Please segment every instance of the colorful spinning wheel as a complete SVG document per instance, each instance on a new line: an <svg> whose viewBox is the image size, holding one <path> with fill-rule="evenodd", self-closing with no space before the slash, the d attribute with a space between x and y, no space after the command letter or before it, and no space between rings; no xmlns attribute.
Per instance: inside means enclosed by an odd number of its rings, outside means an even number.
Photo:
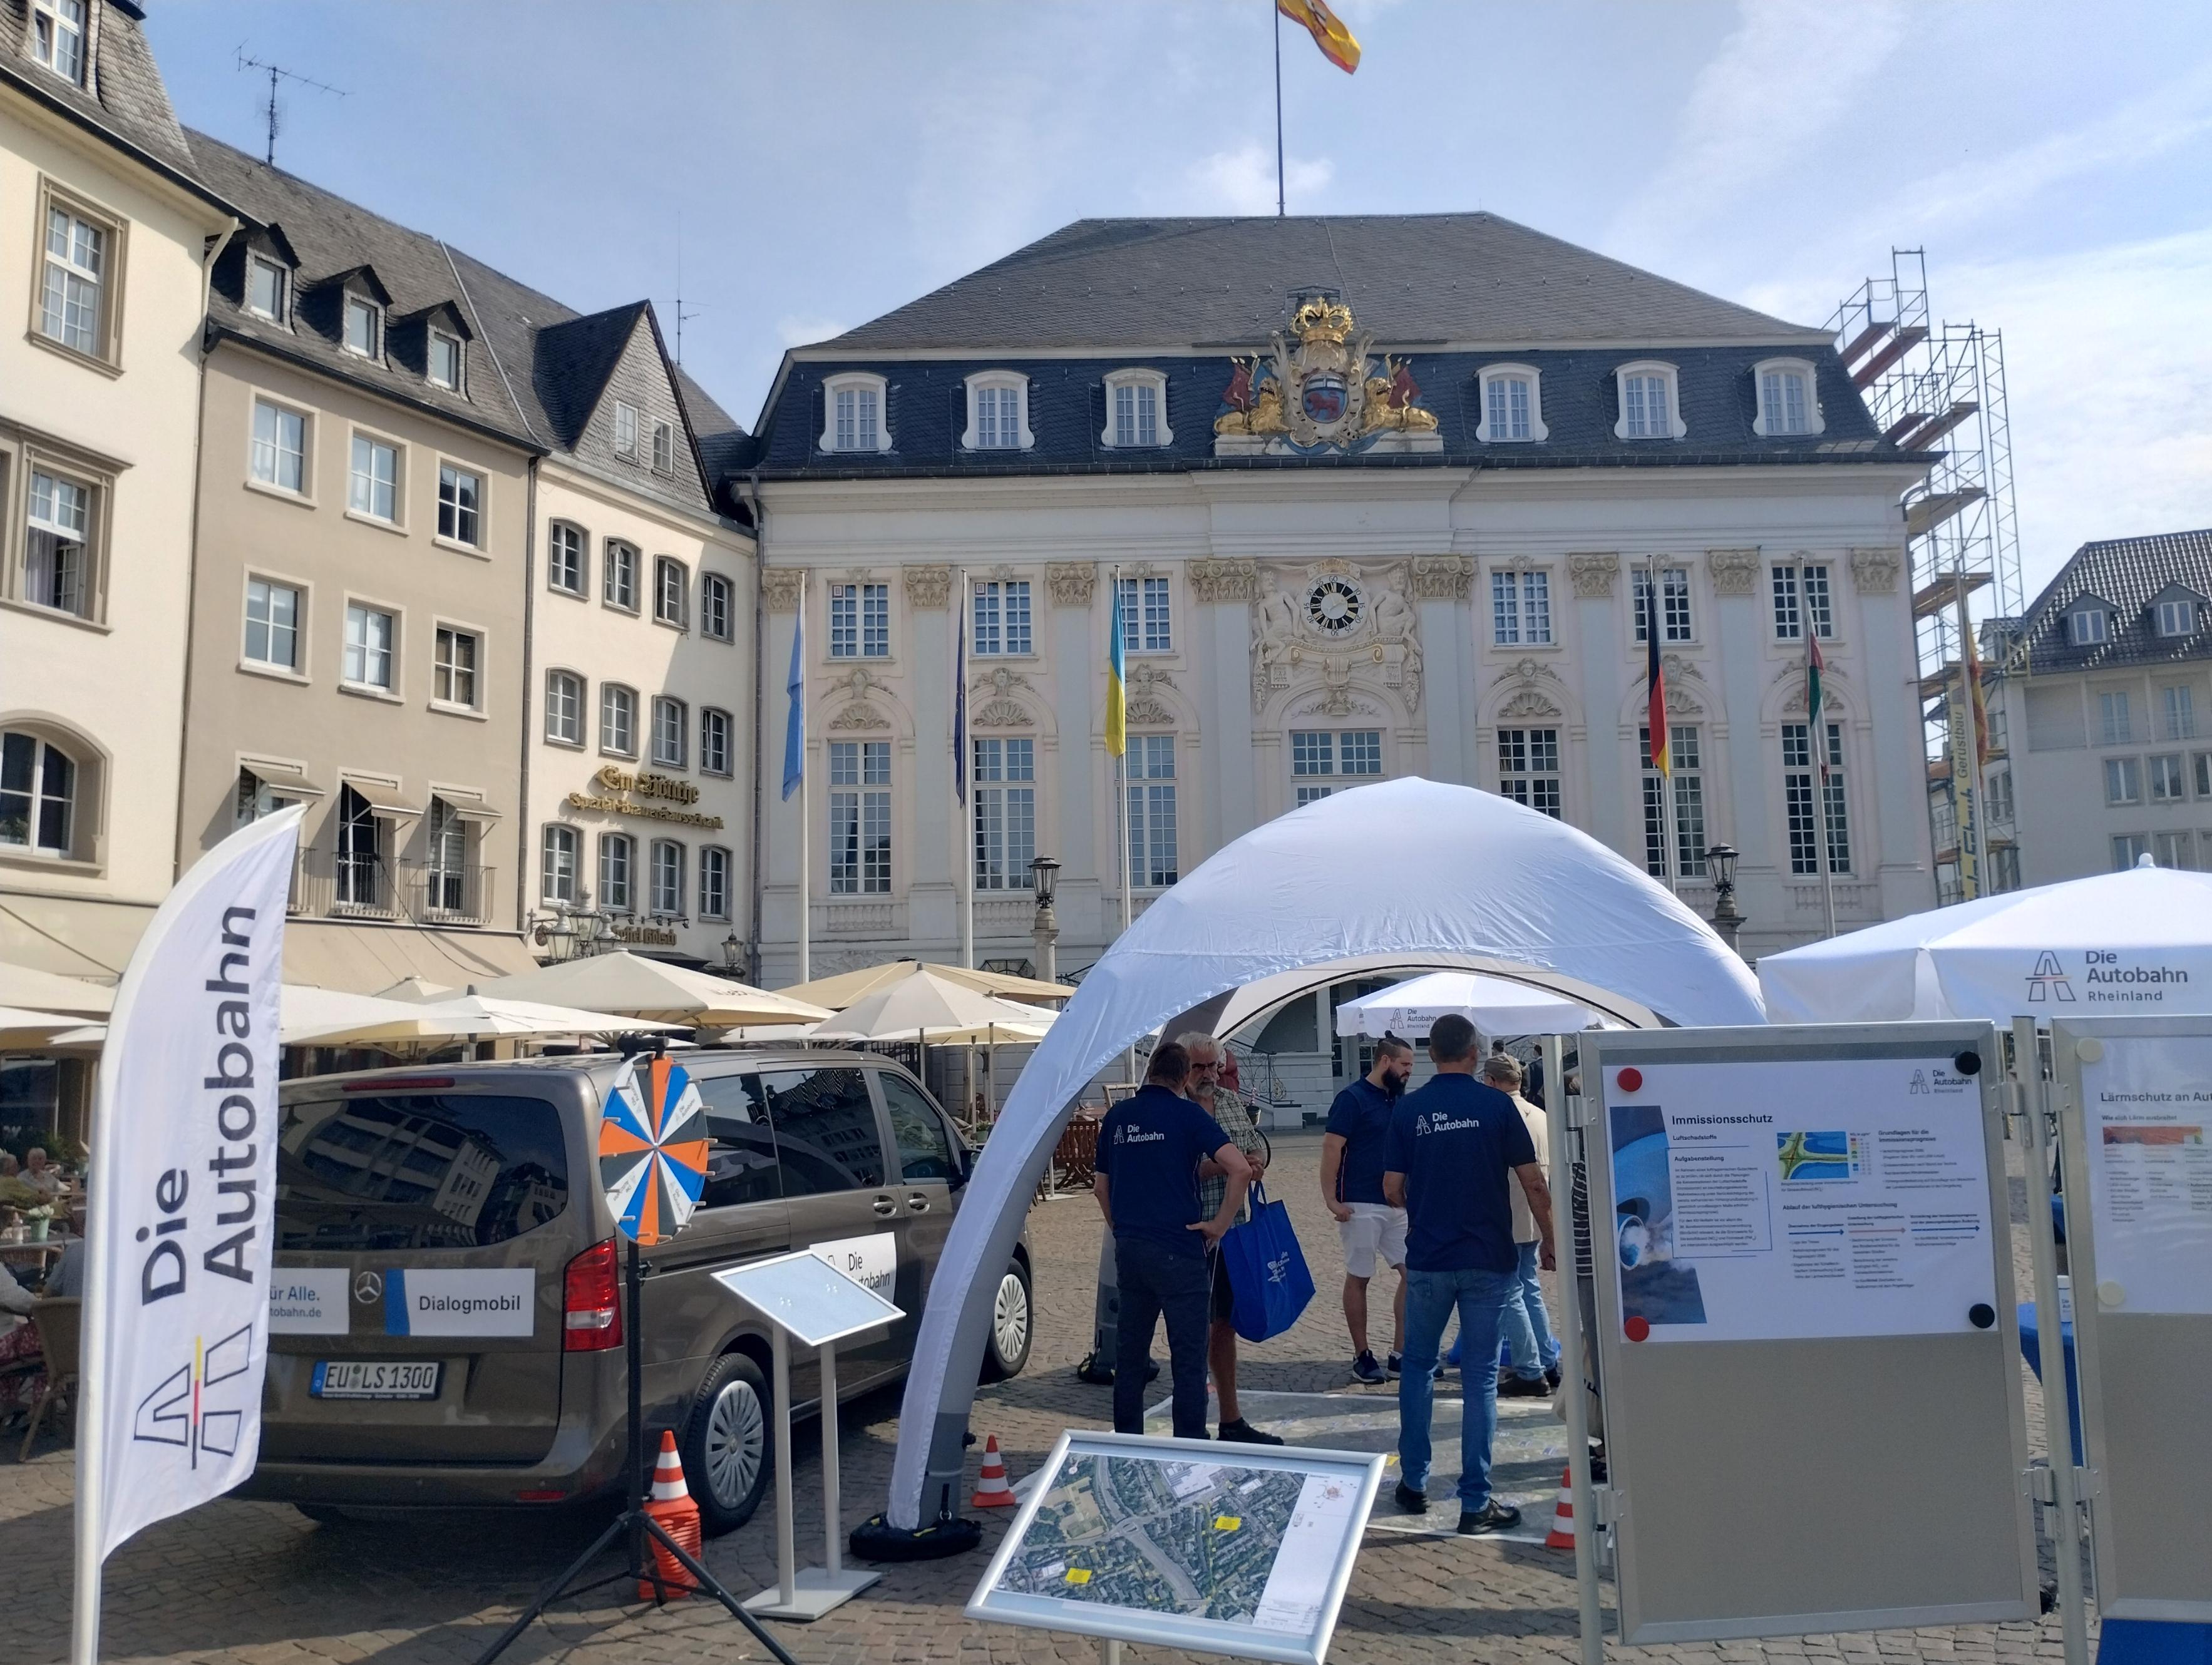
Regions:
<svg viewBox="0 0 2212 1665"><path fill-rule="evenodd" d="M616 1079L603 1114L599 1142L600 1179L620 1231L644 1248L672 1239L686 1224L703 1188L709 1145L701 1095L685 1070L665 1055L624 1062Z"/></svg>

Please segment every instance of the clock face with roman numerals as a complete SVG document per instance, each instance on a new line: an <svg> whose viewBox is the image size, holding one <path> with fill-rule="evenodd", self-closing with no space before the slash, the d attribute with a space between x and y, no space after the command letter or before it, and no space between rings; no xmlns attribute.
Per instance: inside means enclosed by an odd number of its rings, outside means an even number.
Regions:
<svg viewBox="0 0 2212 1665"><path fill-rule="evenodd" d="M1328 578L1317 582L1310 592L1306 605L1307 617L1315 628L1330 635L1340 634L1358 623L1364 611L1364 599L1354 585L1341 578Z"/></svg>

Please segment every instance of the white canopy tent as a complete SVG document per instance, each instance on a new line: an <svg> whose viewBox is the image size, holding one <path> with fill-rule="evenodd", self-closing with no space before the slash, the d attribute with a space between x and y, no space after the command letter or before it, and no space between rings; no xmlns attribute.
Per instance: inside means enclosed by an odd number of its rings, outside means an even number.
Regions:
<svg viewBox="0 0 2212 1665"><path fill-rule="evenodd" d="M2212 874L2157 868L2146 860L2136 868L1970 901L1903 918L1760 959L1758 969L1772 1022L1844 1023L1966 1018L2008 1023L2014 1018L2212 1012Z"/></svg>
<svg viewBox="0 0 2212 1665"><path fill-rule="evenodd" d="M1488 792L1404 778L1340 793L1268 822L1222 849L1153 902L1094 966L1019 1078L971 1179L932 1285L908 1376L886 1516L892 1531L915 1531L948 1508L961 1482L965 1426L994 1292L1034 1191L1080 1088L1134 1041L1206 1000L1265 978L1347 964L1504 964L1619 995L1677 1024L1736 1024L1764 1021L1756 985L1742 962L1682 902L1613 852L1565 823Z"/></svg>
<svg viewBox="0 0 2212 1665"><path fill-rule="evenodd" d="M1486 1036L1562 1035L1596 1026L1622 1027L1583 1004L1506 977L1467 972L1439 971L1416 977L1336 1007L1335 1030L1340 1036L1395 1035L1409 1039L1426 1034L1439 1018L1454 1013L1466 1018Z"/></svg>

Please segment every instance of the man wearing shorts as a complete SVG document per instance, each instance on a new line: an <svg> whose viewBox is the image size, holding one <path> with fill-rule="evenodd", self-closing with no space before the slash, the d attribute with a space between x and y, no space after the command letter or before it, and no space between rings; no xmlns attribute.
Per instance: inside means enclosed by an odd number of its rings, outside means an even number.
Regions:
<svg viewBox="0 0 2212 1665"><path fill-rule="evenodd" d="M1232 1321L1233 1297L1224 1261L1217 1245L1209 1250L1209 1307L1208 1359L1219 1417L1218 1439L1236 1443L1283 1444L1283 1438L1254 1427L1243 1416L1237 1390L1237 1337ZM1245 1157L1255 1182L1266 1169L1266 1141L1248 1114L1237 1092L1219 1084L1224 1050L1220 1042L1205 1031L1194 1031L1179 1037L1190 1061L1184 1094L1218 1125ZM1208 1161L1200 1166L1200 1209L1206 1218L1220 1206L1227 1183L1218 1164Z"/></svg>
<svg viewBox="0 0 2212 1665"><path fill-rule="evenodd" d="M1373 1067L1336 1096L1327 1120L1321 1166L1321 1185L1325 1202L1338 1224L1346 1266L1343 1304L1355 1355L1352 1368L1354 1379L1365 1383L1383 1383L1400 1370L1404 1344L1407 1212L1388 1203L1382 1182L1393 1109L1412 1070L1413 1054L1409 1042L1388 1036L1377 1042ZM1387 1367L1376 1360L1368 1340L1368 1287L1379 1259L1400 1273L1394 1301L1393 1338Z"/></svg>

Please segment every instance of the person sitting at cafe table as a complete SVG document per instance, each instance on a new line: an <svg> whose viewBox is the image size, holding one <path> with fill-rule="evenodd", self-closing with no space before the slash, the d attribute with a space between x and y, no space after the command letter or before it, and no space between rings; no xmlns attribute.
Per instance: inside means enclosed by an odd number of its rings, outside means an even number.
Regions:
<svg viewBox="0 0 2212 1665"><path fill-rule="evenodd" d="M50 1201L58 1198L63 1188L63 1176L58 1168L52 1165L43 1147L33 1146L26 1152L22 1170L16 1177L23 1183L41 1193Z"/></svg>

